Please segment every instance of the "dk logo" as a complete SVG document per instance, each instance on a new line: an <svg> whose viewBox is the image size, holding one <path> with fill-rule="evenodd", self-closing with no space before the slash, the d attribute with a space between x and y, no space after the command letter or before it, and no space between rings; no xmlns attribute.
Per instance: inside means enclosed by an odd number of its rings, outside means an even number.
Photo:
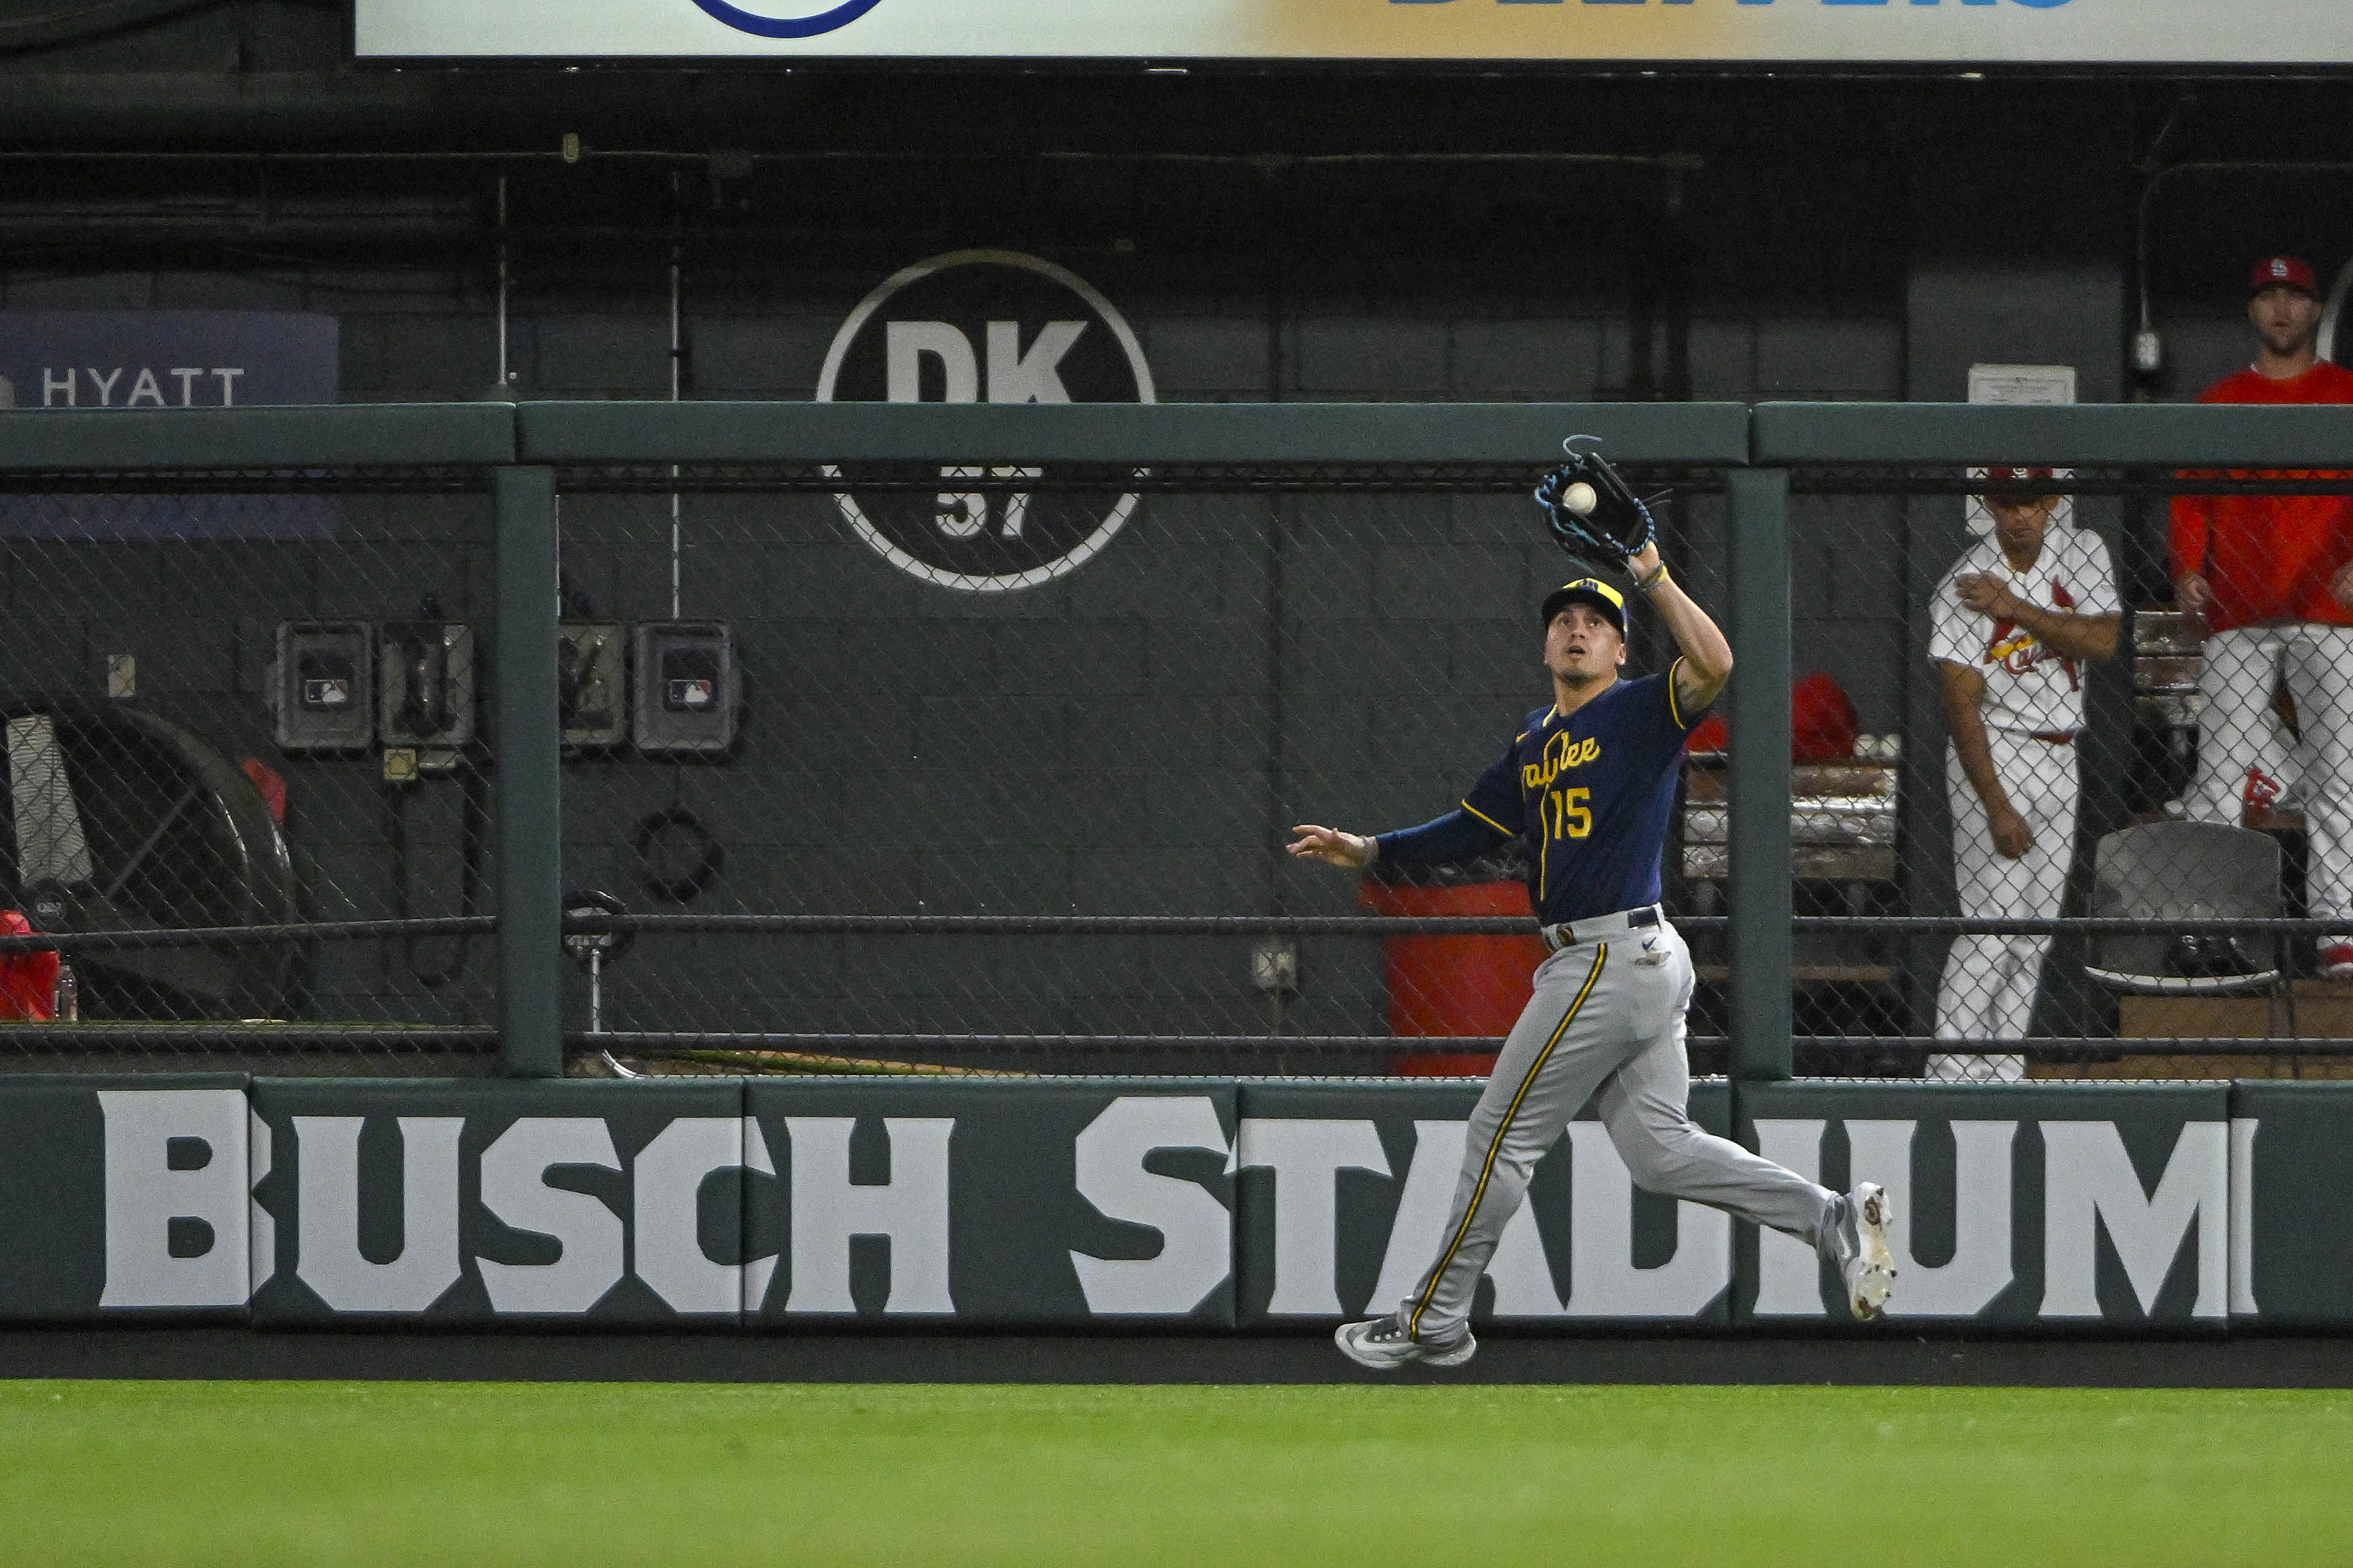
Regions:
<svg viewBox="0 0 2353 1568"><path fill-rule="evenodd" d="M1046 260L1013 252L975 249L950 253L906 268L880 285L848 316L828 350L815 395L819 402L1152 403L1156 399L1151 374L1131 327L1102 294L1069 270ZM849 484L836 499L844 520L865 542L902 572L942 586L970 592L999 592L1036 586L1072 571L1102 550L1133 515L1139 498L1133 492L1015 486L1045 479L1039 468L952 467L938 469L938 489L858 483L860 475L828 468Z"/></svg>

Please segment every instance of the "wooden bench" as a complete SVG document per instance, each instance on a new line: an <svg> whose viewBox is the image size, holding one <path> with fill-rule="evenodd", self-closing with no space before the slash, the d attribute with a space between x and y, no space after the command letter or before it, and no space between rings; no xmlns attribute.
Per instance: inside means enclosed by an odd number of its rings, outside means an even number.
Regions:
<svg viewBox="0 0 2353 1568"><path fill-rule="evenodd" d="M1791 871L1796 879L1843 902L1852 914L1869 912L1874 890L1892 888L1896 879L1896 762L1860 758L1850 762L1799 764L1791 766ZM1687 759L1680 837L1680 868L1692 890L1694 913L1715 913L1720 907L1731 861L1727 760L1723 752L1695 753ZM1895 979L1895 968L1882 959L1886 943L1874 937L1808 938L1789 975L1793 988L1825 992L1833 987L1884 988ZM1702 962L1695 975L1703 985L1722 986L1729 980L1728 964Z"/></svg>
<svg viewBox="0 0 2353 1568"><path fill-rule="evenodd" d="M1896 799L1898 763L1860 760L1852 762L1798 764L1791 767L1791 873L1800 880L1871 884L1894 882L1896 873ZM1725 755L1719 753L1695 754L1687 759L1682 826L1682 875L1695 884L1713 885L1728 878L1730 867L1729 779Z"/></svg>

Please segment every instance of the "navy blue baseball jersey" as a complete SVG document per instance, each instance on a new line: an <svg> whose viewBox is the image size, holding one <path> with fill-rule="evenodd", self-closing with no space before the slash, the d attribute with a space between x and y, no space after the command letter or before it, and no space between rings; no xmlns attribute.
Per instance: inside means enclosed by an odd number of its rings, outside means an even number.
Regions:
<svg viewBox="0 0 2353 1568"><path fill-rule="evenodd" d="M1417 827L1378 835L1379 858L1408 864L1459 860L1493 850L1512 837L1525 835L1530 851L1529 891L1540 922L1547 925L1656 903L1661 896L1661 865L1684 739L1700 713L1684 711L1674 690L1672 667L1664 674L1620 682L1563 720L1554 708L1539 710L1472 788L1458 810Z"/></svg>

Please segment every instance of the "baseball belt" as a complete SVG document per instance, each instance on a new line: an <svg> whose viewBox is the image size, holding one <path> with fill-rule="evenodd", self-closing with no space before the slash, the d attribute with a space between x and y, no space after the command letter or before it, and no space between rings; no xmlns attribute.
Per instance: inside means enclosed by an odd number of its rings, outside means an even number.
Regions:
<svg viewBox="0 0 2353 1568"><path fill-rule="evenodd" d="M1556 952L1583 942L1625 936L1637 930L1658 926L1663 918L1662 907L1653 905L1542 927L1539 931L1549 951Z"/></svg>

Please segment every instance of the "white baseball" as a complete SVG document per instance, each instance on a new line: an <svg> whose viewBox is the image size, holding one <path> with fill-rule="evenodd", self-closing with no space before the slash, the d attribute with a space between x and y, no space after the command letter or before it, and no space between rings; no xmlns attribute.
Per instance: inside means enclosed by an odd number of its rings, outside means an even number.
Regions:
<svg viewBox="0 0 2353 1568"><path fill-rule="evenodd" d="M1594 487L1589 482L1577 481L1568 486L1564 496L1564 503L1568 510L1579 516L1590 515L1598 502L1598 496Z"/></svg>

